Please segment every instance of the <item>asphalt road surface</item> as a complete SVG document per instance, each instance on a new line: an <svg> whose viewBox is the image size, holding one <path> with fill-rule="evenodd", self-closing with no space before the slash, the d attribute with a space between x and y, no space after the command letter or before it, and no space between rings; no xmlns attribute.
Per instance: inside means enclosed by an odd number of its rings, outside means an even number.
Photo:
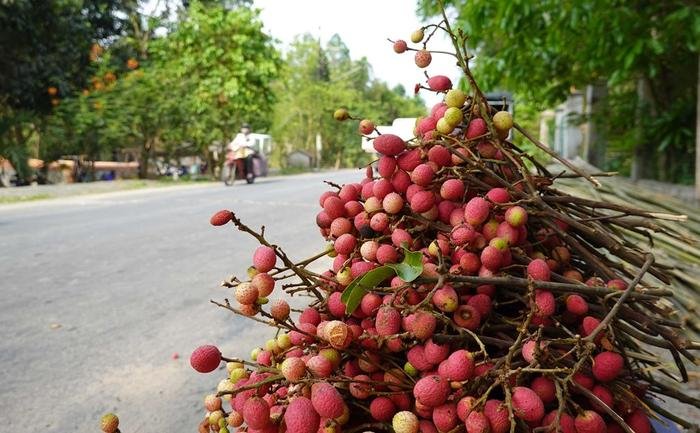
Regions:
<svg viewBox="0 0 700 433"><path fill-rule="evenodd" d="M203 414L202 397L213 391L224 373L198 374L189 365L189 355L196 346L209 343L218 345L226 355L248 357L251 349L271 336L270 328L236 316L209 303L209 299L221 299L232 294L219 283L230 274L245 275L256 241L231 227L213 228L208 221L211 213L223 208L233 209L250 226L265 225L268 239L285 247L292 258L304 258L321 250L324 244L315 225L319 194L328 188L323 179L342 184L361 179L360 171L339 172L261 179L253 185L239 184L229 188L222 185L189 186L114 193L0 207L0 431L98 432L100 417L104 412L117 412L124 433L194 431Z"/></svg>

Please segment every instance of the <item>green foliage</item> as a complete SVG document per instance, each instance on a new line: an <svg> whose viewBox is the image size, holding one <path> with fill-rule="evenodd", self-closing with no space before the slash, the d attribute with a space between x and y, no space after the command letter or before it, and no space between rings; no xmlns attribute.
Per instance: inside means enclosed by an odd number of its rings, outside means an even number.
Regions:
<svg viewBox="0 0 700 433"><path fill-rule="evenodd" d="M400 263L384 265L371 270L363 275L354 279L343 292L341 296L341 300L346 306L346 314L352 314L360 304L363 296L388 278L395 275L400 277L404 282L412 282L423 272L422 253L419 251L410 251L404 247L404 259Z"/></svg>
<svg viewBox="0 0 700 433"><path fill-rule="evenodd" d="M692 131L685 122L694 112L697 81L697 54L700 48L700 4L678 0L661 1L633 0L592 0L572 1L544 0L535 2L524 0L453 0L448 2L456 13L458 25L470 35L469 41L476 56L474 61L477 79L487 89L505 88L517 94L519 99L552 105L565 99L573 88L581 89L587 85L602 82L607 83L611 96L603 116L598 117L601 129L607 130L612 153L612 163L620 166L620 161L641 148L647 159L656 161L671 152L672 169L661 164L650 164L645 175L663 176L664 172L675 172L680 176L670 176L668 180L683 181L689 171L693 142ZM435 2L421 0L418 5L425 15L438 15ZM635 91L638 82L648 86L650 90L644 98Z"/></svg>
<svg viewBox="0 0 700 433"><path fill-rule="evenodd" d="M377 125L391 123L396 117L412 117L424 114L425 108L418 98L407 96L402 88L390 89L385 83L370 78L370 66L366 59L352 60L347 47L336 34L324 47L311 35L303 35L296 39L287 55L282 78L275 86L275 92L280 96L274 110L272 133L279 150L272 163L281 164L282 153L297 149L315 155L315 142L317 133L321 134L323 145L321 164L327 166L358 166L368 162L368 155L361 150L356 121L336 122L332 116L333 111L341 106L348 109L353 116L372 119Z"/></svg>

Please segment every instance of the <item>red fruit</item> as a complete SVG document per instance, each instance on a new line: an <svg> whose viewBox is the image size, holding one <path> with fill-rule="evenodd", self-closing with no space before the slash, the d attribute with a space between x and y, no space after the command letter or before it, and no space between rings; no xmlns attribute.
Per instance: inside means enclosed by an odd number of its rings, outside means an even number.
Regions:
<svg viewBox="0 0 700 433"><path fill-rule="evenodd" d="M311 402L308 398L299 396L292 400L285 412L284 417L284 421L287 429L287 433L316 433L319 425L320 419Z"/></svg>
<svg viewBox="0 0 700 433"><path fill-rule="evenodd" d="M530 388L538 395L544 404L547 404L554 401L556 398L556 388L553 380L547 377L543 376L538 376L532 380L530 384Z"/></svg>
<svg viewBox="0 0 700 433"><path fill-rule="evenodd" d="M515 416L529 422L538 422L544 417L544 404L538 395L531 389L526 387L525 387L519 386L512 389L512 403Z"/></svg>
<svg viewBox="0 0 700 433"><path fill-rule="evenodd" d="M473 331L477 329L481 322L481 317L478 311L474 307L467 305L460 305L453 315L454 322L459 326Z"/></svg>
<svg viewBox="0 0 700 433"><path fill-rule="evenodd" d="M321 317L319 311L314 308L310 307L305 309L299 317L299 323L309 323L316 326L321 322Z"/></svg>
<svg viewBox="0 0 700 433"><path fill-rule="evenodd" d="M540 281L549 281L551 272L550 269L545 260L537 258L533 260L528 264L527 269L527 275L531 277L532 279Z"/></svg>
<svg viewBox="0 0 700 433"><path fill-rule="evenodd" d="M390 181L386 179L382 178L374 182L372 189L372 195L381 201L385 196L393 191L393 187Z"/></svg>
<svg viewBox="0 0 700 433"><path fill-rule="evenodd" d="M210 219L210 223L215 226L221 226L227 224L232 218L232 212L228 210L220 210L213 215Z"/></svg>
<svg viewBox="0 0 700 433"><path fill-rule="evenodd" d="M458 350L450 355L447 359L440 364L438 370L438 374L446 380L451 381L464 381L469 379L473 376L474 362L472 354L465 350Z"/></svg>
<svg viewBox="0 0 700 433"><path fill-rule="evenodd" d="M560 416L559 422L559 426L561 433L577 433L574 423L574 418L566 412L562 412ZM554 423L556 419L557 410L553 410L545 416L542 422L542 426L550 426L550 428L545 432L549 433L553 433L557 431L557 427Z"/></svg>
<svg viewBox="0 0 700 433"><path fill-rule="evenodd" d="M420 68L424 68L428 66L431 62L432 61L432 57L430 52L424 49L422 49L416 52L414 60L415 60L415 64Z"/></svg>
<svg viewBox="0 0 700 433"><path fill-rule="evenodd" d="M380 176L386 179L390 179L395 172L396 171L397 163L395 158L390 156L382 156L379 160L377 165Z"/></svg>
<svg viewBox="0 0 700 433"><path fill-rule="evenodd" d="M406 41L399 39L394 42L393 47L394 51L397 53L404 53L407 49L407 45Z"/></svg>
<svg viewBox="0 0 700 433"><path fill-rule="evenodd" d="M423 136L429 132L435 130L437 121L434 117L429 116L420 118L416 126L416 130L419 136Z"/></svg>
<svg viewBox="0 0 700 433"><path fill-rule="evenodd" d="M341 416L344 411L344 402L342 396L335 387L327 383L321 382L312 385L311 390L311 402L316 412L323 418L336 418Z"/></svg>
<svg viewBox="0 0 700 433"><path fill-rule="evenodd" d="M428 164L420 164L412 171L411 176L411 180L416 184L422 186L428 186L432 181L434 175L434 171L432 167Z"/></svg>
<svg viewBox="0 0 700 433"><path fill-rule="evenodd" d="M466 433L490 433L491 429L489 420L483 412L475 411L471 411L467 417L465 421Z"/></svg>
<svg viewBox="0 0 700 433"><path fill-rule="evenodd" d="M467 305L471 306L476 309L479 313L481 317L485 317L489 315L491 311L493 304L492 300L488 295L484 294L476 294L471 296L467 302Z"/></svg>
<svg viewBox="0 0 700 433"><path fill-rule="evenodd" d="M396 229L392 232L391 237L392 242L398 249L404 246L409 247L413 244L413 239L410 233L405 230L401 229Z"/></svg>
<svg viewBox="0 0 700 433"><path fill-rule="evenodd" d="M406 354L408 362L415 368L420 371L427 371L433 369L433 365L426 360L425 354L424 347L420 345L417 345L410 348Z"/></svg>
<svg viewBox="0 0 700 433"><path fill-rule="evenodd" d="M627 289L627 284L624 280L620 279L613 279L609 281L608 281L606 285L606 287L613 289L620 290L622 291Z"/></svg>
<svg viewBox="0 0 700 433"><path fill-rule="evenodd" d="M429 88L434 91L441 92L449 90L452 88L452 83L450 79L446 76L442 75L435 75L437 76L430 77L427 81Z"/></svg>
<svg viewBox="0 0 700 433"><path fill-rule="evenodd" d="M507 209L505 213L505 221L513 227L520 227L525 225L527 221L528 217L527 211L523 208L519 206L514 206Z"/></svg>
<svg viewBox="0 0 700 433"><path fill-rule="evenodd" d="M625 421L632 430L636 433L651 433L652 430L651 425L649 418L646 414L642 409L637 409L626 417Z"/></svg>
<svg viewBox="0 0 700 433"><path fill-rule="evenodd" d="M329 295L328 301L328 309L331 314L336 317L340 318L345 315L345 306L341 300L342 292L334 292Z"/></svg>
<svg viewBox="0 0 700 433"><path fill-rule="evenodd" d="M405 143L399 136L392 134L382 134L374 139L373 142L374 149L379 153L385 155L391 156L395 156L401 153L405 148Z"/></svg>
<svg viewBox="0 0 700 433"><path fill-rule="evenodd" d="M364 120L360 121L358 129L360 133L364 135L368 135L372 133L374 131L375 127L374 123L371 120L367 119L362 119Z"/></svg>
<svg viewBox="0 0 700 433"><path fill-rule="evenodd" d="M382 298L378 295L374 293L367 293L362 297L360 305L361 312L365 315L371 317L375 315L382 304Z"/></svg>
<svg viewBox="0 0 700 433"><path fill-rule="evenodd" d="M290 307L288 303L284 300L280 299L275 299L271 304L270 313L274 319L280 322L286 320L289 316L290 311Z"/></svg>
<svg viewBox="0 0 700 433"><path fill-rule="evenodd" d="M408 173L403 170L397 170L394 174L391 179L392 186L396 192L402 194L406 192L411 183L410 177Z"/></svg>
<svg viewBox="0 0 700 433"><path fill-rule="evenodd" d="M257 288L250 283L245 282L240 284L236 288L235 293L235 297L238 302L243 305L250 305L254 304L257 300L259 296L259 292Z"/></svg>
<svg viewBox="0 0 700 433"><path fill-rule="evenodd" d="M511 199L510 195L505 188L493 188L487 192L486 197L490 200L495 203L499 203L500 204L509 202Z"/></svg>
<svg viewBox="0 0 700 433"><path fill-rule="evenodd" d="M501 251L493 246L489 245L483 249L480 257L480 261L483 266L492 271L498 271L502 265L503 255Z"/></svg>
<svg viewBox="0 0 700 433"><path fill-rule="evenodd" d="M434 408L432 414L432 419L435 426L440 432L447 432L453 429L458 424L459 418L458 420L456 405L453 403L448 403Z"/></svg>
<svg viewBox="0 0 700 433"><path fill-rule="evenodd" d="M396 407L390 398L382 396L374 398L370 405L370 413L373 418L377 421L383 422L391 420L393 416L396 412Z"/></svg>
<svg viewBox="0 0 700 433"><path fill-rule="evenodd" d="M433 145L428 152L428 159L432 162L437 165L438 168L452 166L452 155L448 149L441 145Z"/></svg>
<svg viewBox="0 0 700 433"><path fill-rule="evenodd" d="M474 372L474 376L477 377L481 377L487 374L492 370L494 366L491 362L486 362L475 366Z"/></svg>
<svg viewBox="0 0 700 433"><path fill-rule="evenodd" d="M443 345L434 343L432 339L430 339L425 342L424 351L425 359L432 364L438 364L447 358L449 354L450 348L448 344L443 344Z"/></svg>
<svg viewBox="0 0 700 433"><path fill-rule="evenodd" d="M442 405L448 398L450 391L449 383L438 375L429 375L418 380L414 386L413 391L414 396L417 402L433 408Z"/></svg>
<svg viewBox="0 0 700 433"><path fill-rule="evenodd" d="M458 296L455 290L450 286L444 286L436 291L432 299L432 303L441 311L446 312L453 312L457 309L458 305Z"/></svg>
<svg viewBox="0 0 700 433"><path fill-rule="evenodd" d="M386 214L382 212L379 212L372 216L370 220L370 226L375 232L382 233L388 228L388 218Z"/></svg>
<svg viewBox="0 0 700 433"><path fill-rule="evenodd" d="M370 384L372 379L368 376L363 374L360 374L353 377L354 381L349 384L349 390L352 396L358 399L362 400L368 398L371 394L372 389Z"/></svg>
<svg viewBox="0 0 700 433"><path fill-rule="evenodd" d="M257 248L254 253L253 260L253 264L256 269L260 272L268 272L273 269L276 263L276 257L274 249L270 247L262 245Z"/></svg>
<svg viewBox="0 0 700 433"><path fill-rule="evenodd" d="M610 408L613 408L614 401L614 397L612 393L608 388L603 385L596 384L591 391L594 395L606 405ZM604 412L604 408L598 403L591 399L591 405L597 410Z"/></svg>
<svg viewBox="0 0 700 433"><path fill-rule="evenodd" d="M324 378L330 376L333 369L332 363L325 357L321 355L317 355L307 359L306 366L309 371L316 377Z"/></svg>
<svg viewBox="0 0 700 433"><path fill-rule="evenodd" d="M508 245L517 245L520 241L520 234L518 229L503 221L498 225L496 233L496 237L504 239Z"/></svg>
<svg viewBox="0 0 700 433"><path fill-rule="evenodd" d="M415 148L404 152L397 156L397 164L399 168L407 172L411 171L422 162L421 153L420 149Z"/></svg>
<svg viewBox="0 0 700 433"><path fill-rule="evenodd" d="M457 201L461 199L464 193L465 189L464 184L461 180L457 179L447 179L441 186L440 190L440 194L443 199L448 200Z"/></svg>
<svg viewBox="0 0 700 433"><path fill-rule="evenodd" d="M439 102L432 107L430 112L430 116L437 120L443 117L445 111L449 108L446 103L442 102Z"/></svg>
<svg viewBox="0 0 700 433"><path fill-rule="evenodd" d="M483 222L487 220L490 210L490 206L487 201L480 197L474 197L466 204L464 213L466 222L473 226L477 226L482 224Z"/></svg>
<svg viewBox="0 0 700 433"><path fill-rule="evenodd" d="M573 381L579 385L589 390L593 388L595 382L593 378L585 374L578 372L576 373L575 373L573 377Z"/></svg>
<svg viewBox="0 0 700 433"><path fill-rule="evenodd" d="M267 426L270 422L270 412L268 403L260 397L252 397L245 402L242 415L249 428L256 429L261 429Z"/></svg>
<svg viewBox="0 0 700 433"><path fill-rule="evenodd" d="M316 221L317 225L321 228L329 228L331 225L333 220L331 219L325 211L322 211L318 213L316 217Z"/></svg>
<svg viewBox="0 0 700 433"><path fill-rule="evenodd" d="M478 400L472 396L465 396L458 401L456 406L458 418L462 421L466 421L467 417Z"/></svg>
<svg viewBox="0 0 700 433"><path fill-rule="evenodd" d="M324 210L327 214L329 218L333 219L345 216L344 201L340 198L336 196L330 196L324 200L323 205Z"/></svg>
<svg viewBox="0 0 700 433"><path fill-rule="evenodd" d="M613 380L619 376L624 366L624 358L619 354L614 352L606 351L600 353L594 357L592 369L593 376L599 381L604 382L608 382Z"/></svg>
<svg viewBox="0 0 700 433"><path fill-rule="evenodd" d="M473 139L477 137L482 136L487 133L488 130L486 122L480 118L473 118L470 122L467 128L466 137L469 140Z"/></svg>
<svg viewBox="0 0 700 433"><path fill-rule="evenodd" d="M304 376L306 372L306 366L304 362L301 358L295 357L289 357L283 361L280 367L281 372L285 379L291 382L296 382Z"/></svg>
<svg viewBox="0 0 700 433"><path fill-rule="evenodd" d="M351 233L353 226L349 219L341 217L333 220L330 226L330 232L333 237L336 238L346 233Z"/></svg>
<svg viewBox="0 0 700 433"><path fill-rule="evenodd" d="M584 337L589 335L597 328L601 321L594 317L590 316L586 316L582 321L581 328L581 332ZM596 339L596 343L601 339L602 333L599 333Z"/></svg>
<svg viewBox="0 0 700 433"><path fill-rule="evenodd" d="M468 252L461 257L459 261L460 266L464 271L467 275L472 275L476 274L482 265L480 260L478 256L472 252Z"/></svg>
<svg viewBox="0 0 700 433"><path fill-rule="evenodd" d="M573 294L566 297L566 307L569 312L577 316L584 315L588 312L588 305L584 298L577 294Z"/></svg>
<svg viewBox="0 0 700 433"><path fill-rule="evenodd" d="M415 212L420 213L427 212L434 206L435 202L435 197L433 193L429 191L418 191L411 197L410 202L411 209Z"/></svg>
<svg viewBox="0 0 700 433"><path fill-rule="evenodd" d="M347 255L351 254L354 250L357 244L357 240L355 236L351 234L347 233L340 236L335 240L334 245L335 251L339 254Z"/></svg>
<svg viewBox="0 0 700 433"><path fill-rule="evenodd" d="M432 337L437 325L437 319L432 314L425 311L420 310L412 315L413 319L410 327L407 331L411 332L418 340L424 340Z"/></svg>
<svg viewBox="0 0 700 433"><path fill-rule="evenodd" d="M526 362L531 363L535 358L536 341L532 340L528 340L522 345L521 351L523 358ZM544 343L540 343L540 349L541 351Z"/></svg>
<svg viewBox="0 0 700 433"><path fill-rule="evenodd" d="M219 365L221 361L221 353L217 347L212 345L203 345L194 350L190 358L190 364L195 370L201 373L208 373L216 369Z"/></svg>
<svg viewBox="0 0 700 433"><path fill-rule="evenodd" d="M554 314L556 307L556 301L554 296L551 292L543 290L538 290L535 296L535 303L537 309L535 315L541 318L548 317Z"/></svg>
<svg viewBox="0 0 700 433"><path fill-rule="evenodd" d="M484 404L484 413L488 419L491 430L491 433L506 433L510 428L510 423L508 410L501 400L490 399Z"/></svg>
<svg viewBox="0 0 700 433"><path fill-rule="evenodd" d="M384 306L378 310L375 324L378 335L385 336L396 334L400 331L401 325L401 315L398 310L392 307Z"/></svg>
<svg viewBox="0 0 700 433"><path fill-rule="evenodd" d="M607 433L606 425L602 417L596 412L591 410L587 410L575 417L574 423L577 433Z"/></svg>

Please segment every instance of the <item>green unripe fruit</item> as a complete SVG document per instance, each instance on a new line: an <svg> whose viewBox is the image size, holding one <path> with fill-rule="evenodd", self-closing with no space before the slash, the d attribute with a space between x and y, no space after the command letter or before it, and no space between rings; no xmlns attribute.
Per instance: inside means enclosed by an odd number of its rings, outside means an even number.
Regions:
<svg viewBox="0 0 700 433"><path fill-rule="evenodd" d="M271 352L276 353L279 351L279 347L276 340L274 339L269 339L271 340L267 340L265 345L265 349Z"/></svg>
<svg viewBox="0 0 700 433"><path fill-rule="evenodd" d="M227 362L226 366L227 370L229 373L235 369L242 368L244 368L244 364L239 362Z"/></svg>
<svg viewBox="0 0 700 433"><path fill-rule="evenodd" d="M462 111L458 108L454 107L450 107L444 112L443 118L451 125L455 127L463 120L463 115Z"/></svg>
<svg viewBox="0 0 700 433"><path fill-rule="evenodd" d="M241 379L249 377L247 371L243 368L237 368L233 370L232 370L230 374L230 381L235 384L237 382Z"/></svg>
<svg viewBox="0 0 700 433"><path fill-rule="evenodd" d="M404 366L404 370L409 376L413 377L417 376L419 372L410 362L406 362Z"/></svg>
<svg viewBox="0 0 700 433"><path fill-rule="evenodd" d="M268 303L269 301L270 300L266 297L261 297L257 299L256 304L260 305L264 305Z"/></svg>
<svg viewBox="0 0 700 433"><path fill-rule="evenodd" d="M330 361L333 366L336 367L340 364L341 360L341 356L337 349L330 348L324 348L319 351L319 354Z"/></svg>
<svg viewBox="0 0 700 433"><path fill-rule="evenodd" d="M410 38L413 43L418 43L422 41L424 37L424 31L421 27L421 29L418 29L411 33L411 34Z"/></svg>
<svg viewBox="0 0 700 433"><path fill-rule="evenodd" d="M500 131L507 131L512 128L513 124L513 120L510 113L506 111L498 111L493 117L493 123L495 128Z"/></svg>
<svg viewBox="0 0 700 433"><path fill-rule="evenodd" d="M444 118L442 118L438 120L436 128L439 133L446 135L451 133L455 128L455 126L451 124L443 117Z"/></svg>
<svg viewBox="0 0 700 433"><path fill-rule="evenodd" d="M222 430L221 429L226 429L226 425L227 425L226 419L222 417L218 421L219 428L220 428L219 432L221 433Z"/></svg>
<svg viewBox="0 0 700 433"><path fill-rule="evenodd" d="M219 429L219 433L229 433L229 431L227 427L224 426Z"/></svg>
<svg viewBox="0 0 700 433"><path fill-rule="evenodd" d="M291 340L289 335L286 333L282 333L284 334L280 334L277 338L277 343L278 347L282 350L286 350L290 348L292 344L291 345Z"/></svg>
<svg viewBox="0 0 700 433"><path fill-rule="evenodd" d="M260 272L253 266L251 266L247 268L247 274L250 279L251 279Z"/></svg>
<svg viewBox="0 0 700 433"><path fill-rule="evenodd" d="M256 348L251 351L251 359L254 361L256 361L258 356L262 350L260 349L262 348Z"/></svg>
<svg viewBox="0 0 700 433"><path fill-rule="evenodd" d="M210 425L218 425L219 420L224 418L223 417L223 412L219 410L212 412L209 416L209 421Z"/></svg>
<svg viewBox="0 0 700 433"><path fill-rule="evenodd" d="M334 119L338 121L344 121L350 118L350 115L347 109L341 108L336 110L335 111L333 115Z"/></svg>
<svg viewBox="0 0 700 433"><path fill-rule="evenodd" d="M452 89L447 92L445 99L445 104L449 107L455 107L459 108L463 106L465 102L467 97L466 93L459 89Z"/></svg>

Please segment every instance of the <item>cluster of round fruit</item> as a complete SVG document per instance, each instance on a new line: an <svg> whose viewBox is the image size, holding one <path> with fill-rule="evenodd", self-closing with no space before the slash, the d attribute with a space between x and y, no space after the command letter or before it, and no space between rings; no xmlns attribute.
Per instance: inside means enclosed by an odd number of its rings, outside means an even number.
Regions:
<svg viewBox="0 0 700 433"><path fill-rule="evenodd" d="M204 401L207 414L199 430L226 433L233 429L255 433L327 433L381 431L400 433L458 432L475 433L535 432L592 433L651 433L651 426L644 402L648 381L636 362L620 354L625 346L611 329L611 313L606 304L609 299L625 299L635 287L608 271L605 281L578 251L568 224L532 205L541 192L507 138L514 123L509 111L492 112L476 88L472 96L454 87L448 77L436 74L417 87L444 94L444 99L415 123L415 138L407 143L394 134L378 134L371 119L361 119L358 132L370 138L379 157L359 182L343 185L321 194L316 222L323 238L333 244L326 254L333 259L329 269L319 275L305 269L310 259L295 265L279 247L270 246L261 234L254 234L262 244L253 254L250 280L235 286L236 306L222 305L242 315L260 316L278 329L277 336L251 352L251 361L224 357L215 346L200 346L189 361L198 372L212 372L225 360L228 375ZM305 291L316 299L297 317L290 317L291 306L281 297L269 301L276 281L294 274L300 281L285 287L285 292ZM424 42L422 49L413 49L400 39L393 44L395 52L416 51L416 65L426 67L432 60L423 28L411 35L412 43ZM212 225L242 224L231 211L220 211L211 218ZM346 109L333 113L339 122L354 119ZM410 279L401 269L420 268ZM419 256L419 265L408 259Z"/></svg>

